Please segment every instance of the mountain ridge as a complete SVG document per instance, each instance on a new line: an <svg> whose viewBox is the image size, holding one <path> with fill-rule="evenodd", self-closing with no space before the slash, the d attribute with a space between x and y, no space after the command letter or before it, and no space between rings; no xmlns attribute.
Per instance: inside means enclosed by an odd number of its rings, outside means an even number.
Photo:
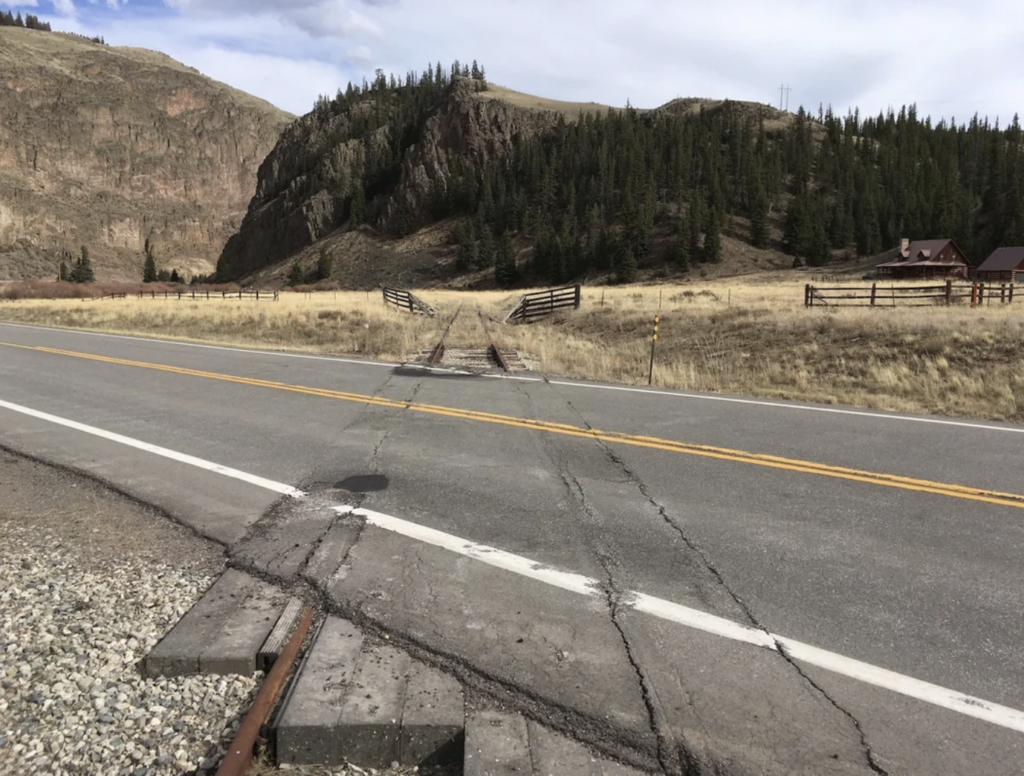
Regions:
<svg viewBox="0 0 1024 776"><path fill-rule="evenodd" d="M176 267L191 275L210 273L226 239L237 229L255 187L257 169L293 117L265 101L212 79L160 52L130 47L111 47L69 34L0 26L0 206L0 280L52 276L61 258L87 245L100 279L139 280L146 247L152 249L161 267Z"/></svg>

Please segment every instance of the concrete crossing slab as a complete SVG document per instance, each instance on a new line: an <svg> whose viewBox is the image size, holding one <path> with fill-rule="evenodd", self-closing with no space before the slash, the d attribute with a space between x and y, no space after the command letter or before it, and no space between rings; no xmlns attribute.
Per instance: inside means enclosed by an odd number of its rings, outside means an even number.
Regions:
<svg viewBox="0 0 1024 776"><path fill-rule="evenodd" d="M199 671L204 674L227 674L252 675L257 669L257 655L284 609L287 598L278 588L255 578L251 583L249 594L239 607L223 622L221 631L211 643L201 652L199 659Z"/></svg>
<svg viewBox="0 0 1024 776"><path fill-rule="evenodd" d="M274 726L278 761L283 764L332 765L339 762L337 730L347 688L355 672L357 661L363 645L363 635L351 622L335 617L327 617L298 672Z"/></svg>
<svg viewBox="0 0 1024 776"><path fill-rule="evenodd" d="M450 762L458 759L464 745L464 707L462 687L455 678L413 660L410 670L401 727L400 760L401 765L432 765Z"/></svg>
<svg viewBox="0 0 1024 776"><path fill-rule="evenodd" d="M411 658L405 653L389 647L366 649L360 656L355 673L349 686L338 722L338 738L339 756L347 762L369 765L386 765L400 759L400 734L402 714L405 701Z"/></svg>
<svg viewBox="0 0 1024 776"><path fill-rule="evenodd" d="M144 674L149 677L171 677L200 673L200 655L217 640L223 630L224 622L240 608L256 585L256 580L248 574L229 568L214 583L206 593L150 652L144 660Z"/></svg>

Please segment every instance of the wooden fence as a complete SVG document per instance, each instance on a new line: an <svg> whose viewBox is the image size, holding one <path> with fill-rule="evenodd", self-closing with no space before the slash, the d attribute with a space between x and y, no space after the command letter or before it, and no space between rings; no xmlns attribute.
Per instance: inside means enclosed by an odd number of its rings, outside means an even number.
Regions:
<svg viewBox="0 0 1024 776"><path fill-rule="evenodd" d="M258 301L279 301L280 291L215 291L205 290L173 291L160 291L152 290L129 294L140 299L152 299L201 300L219 300L250 299ZM126 299L130 295L126 292L117 292L95 297L91 297L89 301L97 301L109 299Z"/></svg>
<svg viewBox="0 0 1024 776"><path fill-rule="evenodd" d="M573 286L528 294L522 297L502 323L508 323L514 321L528 321L534 318L550 315L557 310L570 308L579 309L581 305L581 285Z"/></svg>
<svg viewBox="0 0 1024 776"><path fill-rule="evenodd" d="M431 307L408 291L385 287L383 290L383 296L385 304L391 304L414 314L421 313L431 317L436 317L436 311Z"/></svg>
<svg viewBox="0 0 1024 776"><path fill-rule="evenodd" d="M1012 304L1015 291L1013 283L980 283L956 284L952 281L946 281L945 285L931 286L899 286L892 284L884 286L874 282L871 286L843 287L824 287L806 284L804 302L806 307L822 306L827 307L880 307L949 305L969 302L972 308L991 303L995 301L1001 304Z"/></svg>

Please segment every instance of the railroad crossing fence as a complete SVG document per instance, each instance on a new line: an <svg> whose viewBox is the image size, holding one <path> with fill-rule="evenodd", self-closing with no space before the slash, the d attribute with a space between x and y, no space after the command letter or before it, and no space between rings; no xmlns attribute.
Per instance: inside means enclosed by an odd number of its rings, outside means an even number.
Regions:
<svg viewBox="0 0 1024 776"><path fill-rule="evenodd" d="M420 313L432 317L436 317L436 311L426 303L419 299L407 290L395 289L384 286L383 291L384 304L390 304L414 314Z"/></svg>
<svg viewBox="0 0 1024 776"><path fill-rule="evenodd" d="M561 288L527 294L520 298L514 307L502 322L506 323L524 321L528 322L533 319L553 314L557 310L570 308L579 309L581 305L581 285L575 285Z"/></svg>

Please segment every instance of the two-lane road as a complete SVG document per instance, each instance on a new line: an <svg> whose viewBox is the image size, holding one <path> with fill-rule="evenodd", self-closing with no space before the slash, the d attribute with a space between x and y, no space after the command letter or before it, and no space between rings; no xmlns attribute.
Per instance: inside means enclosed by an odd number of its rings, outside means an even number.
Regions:
<svg viewBox="0 0 1024 776"><path fill-rule="evenodd" d="M373 488L352 498L361 507L455 538L435 545L383 525L366 527L330 600L462 670L490 689L633 761L680 773L699 765L729 773L824 773L1017 774L1024 756L1024 506L1022 427L546 380L459 375L359 361L268 353L0 325L0 445L92 473L226 544L235 546L289 488L346 496L345 481L372 474ZM459 549L479 544L527 560L523 573L485 563ZM533 567L569 572L596 583L591 596L531 573Z"/></svg>

